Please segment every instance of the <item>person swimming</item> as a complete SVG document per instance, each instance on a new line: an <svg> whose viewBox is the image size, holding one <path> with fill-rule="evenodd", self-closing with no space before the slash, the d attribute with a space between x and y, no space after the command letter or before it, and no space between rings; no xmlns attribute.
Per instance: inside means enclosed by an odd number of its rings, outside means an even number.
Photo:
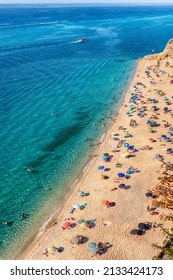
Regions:
<svg viewBox="0 0 173 280"><path fill-rule="evenodd" d="M27 172L32 172L32 169L28 168L23 169Z"/></svg>
<svg viewBox="0 0 173 280"><path fill-rule="evenodd" d="M21 219L25 219L25 214L23 212L21 215Z"/></svg>
<svg viewBox="0 0 173 280"><path fill-rule="evenodd" d="M2 221L2 224L7 225L9 225L9 222L8 221L4 221L3 223Z"/></svg>

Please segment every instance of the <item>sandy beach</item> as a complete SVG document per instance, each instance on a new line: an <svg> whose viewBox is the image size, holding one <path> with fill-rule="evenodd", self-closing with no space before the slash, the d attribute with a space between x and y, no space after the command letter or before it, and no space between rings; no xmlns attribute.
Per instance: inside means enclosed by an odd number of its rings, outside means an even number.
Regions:
<svg viewBox="0 0 173 280"><path fill-rule="evenodd" d="M159 252L151 245L157 243L161 245L165 238L163 234L159 229L154 227L155 223L163 223L160 219L160 215L169 213L170 211L158 208L152 211L147 211L147 207L151 208L152 199L145 195L149 192L157 185L162 162L155 157L156 154L163 156L165 162L171 161L172 155L165 150L172 147L172 142L164 141L161 135L166 134L170 128L169 124L172 124L172 90L173 86L170 82L173 75L173 70L172 66L173 58L173 44L171 39L162 53L149 55L139 60L136 72L130 87L125 96L124 101L118 113L112 120L112 126L107 132L103 140L102 144L98 145L96 150L90 163L75 186L70 198L65 203L60 210L53 218L54 224L36 241L31 244L19 258L20 259L47 260L45 259L72 260L108 259L129 260L150 260ZM102 242L111 245L100 255L92 256L88 247L89 242L97 243ZM138 223L150 223L151 227L141 235L132 234L131 231L138 228ZM86 237L84 243L79 245L70 243L70 240L77 235L82 235ZM46 256L43 252L51 246L61 248L61 252L50 253ZM90 222L90 227L81 226L78 222L82 219L88 221L87 226ZM63 224L68 222L72 225L68 228L62 229ZM86 195L82 197L77 193L82 190ZM171 227L171 222L165 222L166 227ZM109 201L109 207L104 207L108 204L102 201ZM105 161L103 156L106 153L108 154ZM78 208L72 207L77 204ZM149 120L154 123L148 123Z"/></svg>

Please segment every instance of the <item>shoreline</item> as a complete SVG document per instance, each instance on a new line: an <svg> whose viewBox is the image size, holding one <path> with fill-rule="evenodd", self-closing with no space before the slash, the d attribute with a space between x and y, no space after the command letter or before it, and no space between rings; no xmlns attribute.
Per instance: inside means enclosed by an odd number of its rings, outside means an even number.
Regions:
<svg viewBox="0 0 173 280"><path fill-rule="evenodd" d="M95 166L97 162L101 162L97 156L88 162L81 174L79 175L79 179L75 180L74 184L72 186L76 184L75 188L71 187L69 191L69 197L63 203L53 216L50 221L58 220L58 224L50 228L46 229L42 236L35 241L26 248L23 253L18 256L17 259L45 259L45 257L40 254L40 250L43 251L42 249L49 240L50 245L53 245L55 242L54 238L53 238L55 231L60 233L61 231L60 227L62 224L61 220L64 220L63 217L66 216L66 211L73 200L81 200L75 196L78 190L79 191L83 182L89 180L90 173L94 172L98 178L98 171L99 170L95 171ZM149 56L142 58L144 59L139 59L132 81L123 96L121 104L118 107L117 114L115 111L115 121L108 127L104 133L101 138L104 136L103 142L94 149L94 153L98 153L100 157L103 149L107 152L107 143L111 141L110 134L113 129L118 132L117 126L121 123L120 118L123 113L123 118L125 118L124 113L126 109L126 103L128 103L129 94L134 84L138 78L138 75L141 75L141 69L144 70L144 66L145 62L149 62L152 57L152 55ZM67 243L67 239L70 239L69 236L73 237L76 233L76 229L72 230L61 233L64 237L62 235L62 240L64 240L64 244ZM88 259L85 254L79 253L82 255L77 256L71 252L69 259ZM65 257L65 251L63 254L59 254L55 256L51 256L51 259L68 259L67 256L69 251L68 249ZM74 216L82 217L80 214L86 215L86 211L88 215L93 215L90 208L90 212L87 207L79 214L79 212L75 213ZM97 198L98 190L100 189L94 189L93 194L94 198L94 202L98 200ZM113 193L113 197L118 203L118 197L121 201L121 193L116 193L115 197ZM92 229L89 233L87 229L86 235L90 235L93 241L93 237L97 238L97 233L96 231L92 238ZM108 256L104 255L101 259L115 259L114 255L112 252L113 258L108 253ZM103 238L104 234L104 228L100 226L99 229L100 234ZM161 232L158 236L159 241L163 239ZM98 180L98 186L107 184L104 184ZM112 241L112 235L108 234L109 238L109 241ZM99 204L98 211L102 209ZM126 220L125 225L127 229L128 226ZM118 259L122 259L122 258L120 253ZM103 191L103 195L107 195L105 191ZM86 200L90 202L88 199L82 198L82 200ZM135 236L135 242L139 243ZM136 191L140 197L139 192L140 191L136 190ZM111 213L107 216L111 218ZM121 226L119 225L117 220L117 227ZM133 138L132 137L132 142L135 142ZM114 206L110 212L114 210ZM99 213L97 213L97 217L99 217ZM159 219L151 219L154 221ZM119 154L119 159L122 160L120 156ZM126 201L124 202L127 204L129 203ZM92 191L92 188L88 189ZM96 229L97 227L97 221L96 223ZM136 162L140 165L138 161ZM140 216L145 216L144 214ZM78 228L78 225L75 227ZM163 53L165 54L165 50ZM111 181L111 185L113 184ZM46 237L50 236L50 238ZM155 167L158 168L158 166ZM56 242L59 243L59 241Z"/></svg>
<svg viewBox="0 0 173 280"><path fill-rule="evenodd" d="M114 121L109 120L105 130L100 138L96 139L99 140L99 145L95 145L95 146L94 150L90 153L88 154L86 164L83 169L79 172L79 174L75 176L73 181L71 185L69 185L69 189L67 190L67 194L63 196L63 201L61 205L51 213L49 217L45 222L40 228L39 230L32 240L30 244L25 246L23 251L18 255L17 255L15 259L18 260L22 258L26 259L25 258L25 255L27 255L41 242L42 238L48 234L49 230L51 230L51 227L46 227L50 224L48 223L53 223L54 221L59 219L63 211L66 204L70 199L76 192L76 187L74 187L75 185L79 183L80 179L81 181L84 175L85 177L85 172L87 172L88 168L92 165L93 161L97 155L95 156L99 151L104 143L105 140L107 136L110 132L112 128L115 123L120 110L124 103L127 92L130 88L131 83L131 79L133 80L137 70L138 66L139 59L135 59L136 63L133 69L133 73L130 73L127 84L121 98L117 104L116 103L116 108L113 114L114 115L116 115ZM43 227L43 231L40 235L40 232ZM94 157L92 157L93 155L94 153Z"/></svg>

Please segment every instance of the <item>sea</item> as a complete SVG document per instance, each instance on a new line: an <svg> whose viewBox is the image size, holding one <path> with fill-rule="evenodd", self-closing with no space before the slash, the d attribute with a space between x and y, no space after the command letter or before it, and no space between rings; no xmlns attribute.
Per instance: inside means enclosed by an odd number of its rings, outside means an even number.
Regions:
<svg viewBox="0 0 173 280"><path fill-rule="evenodd" d="M36 238L42 234L51 215L58 210L65 199L75 186L75 181L91 158L90 157L105 131L111 123L110 118L118 109L135 71L138 58L151 53L162 51L166 43L173 35L173 6L98 5L40 5L0 5L0 182L0 259L15 259ZM33 172L27 172L24 168L30 168ZM21 218L21 213L25 213L25 219ZM81 38L87 39L81 43ZM3 223L8 220L8 225Z"/></svg>

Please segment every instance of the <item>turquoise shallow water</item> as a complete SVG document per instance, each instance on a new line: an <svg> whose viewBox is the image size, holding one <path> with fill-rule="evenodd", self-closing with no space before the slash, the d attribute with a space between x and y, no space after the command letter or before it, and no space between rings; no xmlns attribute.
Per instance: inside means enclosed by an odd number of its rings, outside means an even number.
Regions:
<svg viewBox="0 0 173 280"><path fill-rule="evenodd" d="M1 190L0 201L1 222L7 220L13 223L7 226L0 223L0 258L5 259L14 259L38 231L41 226L53 211L59 207L63 195L67 190L67 186L71 185L75 177L88 161L88 156L91 152L89 141L85 142L85 138L90 138L94 141L102 135L105 129L101 127L102 120L108 122L107 116L115 109L123 95L136 64L136 58L150 53L152 49L161 51L172 34L173 18L173 7L118 7L114 6L104 7L74 7L50 5L44 6L0 6L0 65L1 69L0 82L0 139L1 147L0 152ZM29 173L24 171L25 166L37 172ZM26 220L21 220L20 215L23 211L27 216ZM84 43L75 42L82 37L88 40ZM45 186L49 186L50 191L45 191Z"/></svg>

